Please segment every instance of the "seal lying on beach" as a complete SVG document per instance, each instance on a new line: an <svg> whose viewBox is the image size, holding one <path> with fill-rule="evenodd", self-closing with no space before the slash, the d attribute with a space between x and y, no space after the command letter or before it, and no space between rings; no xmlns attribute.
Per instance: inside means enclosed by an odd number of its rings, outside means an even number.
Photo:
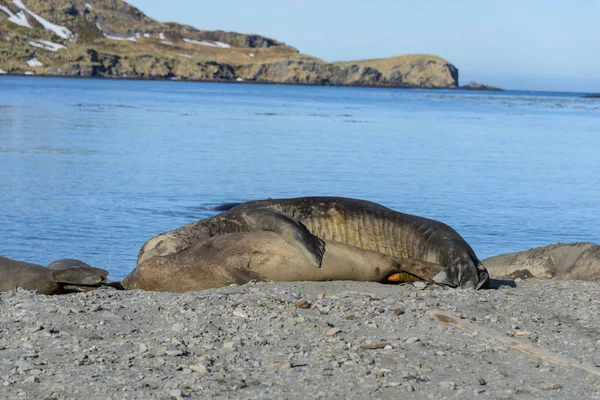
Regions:
<svg viewBox="0 0 600 400"><path fill-rule="evenodd" d="M600 281L600 245L592 243L561 243L543 247L539 247L523 251L495 256L484 260L489 269L490 274L494 277L502 277L521 272L527 271L533 276L539 278L547 278L592 281Z"/></svg>
<svg viewBox="0 0 600 400"><path fill-rule="evenodd" d="M262 281L322 281L339 280L370 281L386 283L412 282L421 280L430 281L442 271L442 266L408 258L398 258L332 241L326 241L327 250L324 255L321 268L315 268L312 264L300 251L274 232L260 231L256 232L234 233L211 237L180 252L164 256L151 257L139 263L134 271L122 281L124 289L139 289L157 291L186 292L220 287L232 284L244 284L253 280Z"/></svg>
<svg viewBox="0 0 600 400"><path fill-rule="evenodd" d="M440 222L395 211L378 204L362 200L334 197L305 197L288 199L252 201L234 206L228 211L159 235L147 241L139 252L138 265L150 257L167 255L179 252L210 237L228 233L266 230L275 232L307 256L314 265L319 266L325 251L323 239L342 243L400 258L410 258L441 265L444 269L435 277L435 281L454 287L479 289L488 286L489 275L469 245L454 229Z"/></svg>
<svg viewBox="0 0 600 400"><path fill-rule="evenodd" d="M41 294L52 295L73 292L89 291L108 283L106 279L108 271L90 266L80 261L71 259L58 260L46 267L40 265L14 260L0 256L0 292L20 288L28 290L34 290Z"/></svg>

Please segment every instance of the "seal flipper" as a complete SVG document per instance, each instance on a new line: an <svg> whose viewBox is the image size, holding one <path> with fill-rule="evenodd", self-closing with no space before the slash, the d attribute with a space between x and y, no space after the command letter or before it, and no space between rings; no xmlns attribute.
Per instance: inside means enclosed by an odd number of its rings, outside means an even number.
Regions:
<svg viewBox="0 0 600 400"><path fill-rule="evenodd" d="M255 230L273 231L282 237L285 241L299 249L316 267L320 268L325 250L325 241L311 233L307 227L299 221L281 212L267 208L250 208L242 211L241 216L246 223Z"/></svg>
<svg viewBox="0 0 600 400"><path fill-rule="evenodd" d="M428 281L432 282L439 273L444 270L443 266L439 264L425 261L423 260L411 258L395 258L394 260L396 264L395 267L396 272L389 275L381 282L384 283L395 283L421 281Z"/></svg>

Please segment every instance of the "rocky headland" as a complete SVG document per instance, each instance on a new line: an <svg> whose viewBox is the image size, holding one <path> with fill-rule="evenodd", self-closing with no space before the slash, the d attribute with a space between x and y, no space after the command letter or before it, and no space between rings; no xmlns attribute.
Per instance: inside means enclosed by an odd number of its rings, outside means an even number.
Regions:
<svg viewBox="0 0 600 400"><path fill-rule="evenodd" d="M371 60L329 63L305 54L286 44L263 36L220 31L207 31L175 23L162 23L148 17L138 9L120 0L0 0L0 74L148 79L167 79L324 85L438 88L458 88L458 69L448 61L433 55L413 55Z"/></svg>

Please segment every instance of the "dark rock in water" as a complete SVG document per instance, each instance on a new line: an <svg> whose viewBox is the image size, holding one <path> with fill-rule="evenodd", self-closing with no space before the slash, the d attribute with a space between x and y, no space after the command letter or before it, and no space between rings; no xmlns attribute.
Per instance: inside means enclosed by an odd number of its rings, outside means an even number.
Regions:
<svg viewBox="0 0 600 400"><path fill-rule="evenodd" d="M501 255L489 258L482 261L492 277L505 277L525 271L538 278L550 278L593 281L600 281L600 245L591 243L573 243L565 244L561 243L508 254Z"/></svg>
<svg viewBox="0 0 600 400"><path fill-rule="evenodd" d="M503 89L489 85L482 84L471 81L467 85L460 87L461 89L472 90L477 90L496 91L503 91Z"/></svg>
<svg viewBox="0 0 600 400"><path fill-rule="evenodd" d="M600 98L600 93L591 93L586 95L585 94L584 98Z"/></svg>

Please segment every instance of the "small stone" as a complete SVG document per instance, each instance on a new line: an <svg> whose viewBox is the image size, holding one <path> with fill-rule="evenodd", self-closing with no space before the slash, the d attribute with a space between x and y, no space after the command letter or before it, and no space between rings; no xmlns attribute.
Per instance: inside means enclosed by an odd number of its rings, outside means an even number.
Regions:
<svg viewBox="0 0 600 400"><path fill-rule="evenodd" d="M429 285L425 282L419 281L415 282L414 281L413 285L416 289L420 290L424 289Z"/></svg>
<svg viewBox="0 0 600 400"><path fill-rule="evenodd" d="M172 325L171 330L175 332L180 332L184 329L183 325L179 323L176 323Z"/></svg>
<svg viewBox="0 0 600 400"><path fill-rule="evenodd" d="M296 305L297 308L303 309L307 309L311 308L311 304L307 301L308 300L302 299Z"/></svg>
<svg viewBox="0 0 600 400"><path fill-rule="evenodd" d="M240 318L247 319L248 317L248 315L244 312L240 310L237 309L233 311L233 315Z"/></svg>
<svg viewBox="0 0 600 400"><path fill-rule="evenodd" d="M318 300L321 300L325 298L325 293L323 292L321 292L317 297Z"/></svg>
<svg viewBox="0 0 600 400"><path fill-rule="evenodd" d="M417 297L417 292L412 292L408 295L411 297Z"/></svg>
<svg viewBox="0 0 600 400"><path fill-rule="evenodd" d="M148 349L147 345L143 343L138 343L137 346L139 353L145 353Z"/></svg>
<svg viewBox="0 0 600 400"><path fill-rule="evenodd" d="M201 374L207 373L207 370L206 366L201 363L198 363L198 364L191 366L190 369Z"/></svg>
<svg viewBox="0 0 600 400"><path fill-rule="evenodd" d="M169 356L180 356L184 354L183 351L179 350L167 350L165 354Z"/></svg>
<svg viewBox="0 0 600 400"><path fill-rule="evenodd" d="M234 349L235 345L235 342L224 342L223 344L223 348L226 349Z"/></svg>
<svg viewBox="0 0 600 400"><path fill-rule="evenodd" d="M338 328L332 328L328 330L327 333L328 336L332 336L338 334L342 330Z"/></svg>
<svg viewBox="0 0 600 400"><path fill-rule="evenodd" d="M399 309L394 309L393 311L394 315L399 316L404 314L404 310L397 308Z"/></svg>
<svg viewBox="0 0 600 400"><path fill-rule="evenodd" d="M448 388L452 390L454 390L456 389L456 385L454 382L448 381L442 381L438 383L440 384L439 385L443 387Z"/></svg>
<svg viewBox="0 0 600 400"><path fill-rule="evenodd" d="M420 338L416 337L411 337L406 340L406 343L411 344L415 343L420 341Z"/></svg>
<svg viewBox="0 0 600 400"><path fill-rule="evenodd" d="M391 347L389 343L370 343L372 344L367 344L359 346L360 349L374 350L379 349L384 349L388 346L390 346L391 349Z"/></svg>
<svg viewBox="0 0 600 400"><path fill-rule="evenodd" d="M37 382L37 378L35 376L31 376L22 381L22 383L26 384L30 384L35 383Z"/></svg>
<svg viewBox="0 0 600 400"><path fill-rule="evenodd" d="M478 378L478 381L479 385L484 386L488 383L487 382L484 378Z"/></svg>

